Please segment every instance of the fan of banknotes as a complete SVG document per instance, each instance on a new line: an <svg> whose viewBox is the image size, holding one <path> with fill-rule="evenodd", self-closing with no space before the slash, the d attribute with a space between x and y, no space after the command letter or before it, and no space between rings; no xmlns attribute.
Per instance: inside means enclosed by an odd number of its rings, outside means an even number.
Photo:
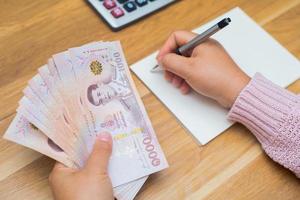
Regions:
<svg viewBox="0 0 300 200"><path fill-rule="evenodd" d="M166 168L168 165L157 139L144 107L133 83L121 46L117 40L113 42L94 42L53 55L44 66L40 67L37 74L28 82L28 86L23 91L24 95L20 101L16 116L5 133L4 138L33 149L58 161L70 167L77 168L82 168L92 149L97 134L104 132L112 133L113 140L113 151L109 165L109 174L113 184L115 197L120 200L130 200L134 198L146 180L148 175Z"/></svg>

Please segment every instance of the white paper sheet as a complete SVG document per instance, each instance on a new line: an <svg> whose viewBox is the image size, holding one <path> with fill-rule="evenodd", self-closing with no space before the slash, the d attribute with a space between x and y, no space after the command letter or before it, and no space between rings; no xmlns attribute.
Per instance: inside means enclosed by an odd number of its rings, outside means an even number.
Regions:
<svg viewBox="0 0 300 200"><path fill-rule="evenodd" d="M274 39L239 8L235 8L214 20L194 30L197 34L202 32L220 20L226 17L230 17L232 21L229 26L218 32L212 37L220 42L225 48L239 66L251 77L257 72L261 73L269 79L282 87L286 87L300 77L300 62L284 48ZM155 58L157 51L147 57L132 65L131 69L147 86L168 108L201 144L205 144L214 138L231 125L232 123L227 120L226 116L228 111L222 108L216 103L202 96L196 94L182 95L179 90L174 88L171 84L164 80L162 73L154 73L149 71L157 64Z"/></svg>

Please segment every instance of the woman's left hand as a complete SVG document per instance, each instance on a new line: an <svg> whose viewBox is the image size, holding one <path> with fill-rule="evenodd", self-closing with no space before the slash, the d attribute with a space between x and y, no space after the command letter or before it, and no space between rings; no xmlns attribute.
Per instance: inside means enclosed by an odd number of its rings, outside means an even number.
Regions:
<svg viewBox="0 0 300 200"><path fill-rule="evenodd" d="M103 133L98 136L96 141L92 152L84 168L80 170L71 169L65 166L60 163L56 163L49 177L49 181L55 198L57 200L114 200L112 186L107 170L108 164L112 149L112 139L110 133Z"/></svg>

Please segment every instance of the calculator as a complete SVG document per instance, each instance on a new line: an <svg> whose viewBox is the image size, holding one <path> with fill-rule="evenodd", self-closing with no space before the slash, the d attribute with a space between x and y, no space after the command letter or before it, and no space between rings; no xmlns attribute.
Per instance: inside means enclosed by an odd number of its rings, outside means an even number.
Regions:
<svg viewBox="0 0 300 200"><path fill-rule="evenodd" d="M100 15L111 28L113 31L117 31L142 18L170 4L175 2L175 0L87 0L92 6Z"/></svg>

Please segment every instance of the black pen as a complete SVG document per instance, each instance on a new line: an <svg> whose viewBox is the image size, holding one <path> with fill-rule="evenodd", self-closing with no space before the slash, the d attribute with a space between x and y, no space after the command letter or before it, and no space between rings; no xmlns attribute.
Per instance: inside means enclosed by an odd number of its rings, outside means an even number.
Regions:
<svg viewBox="0 0 300 200"><path fill-rule="evenodd" d="M219 22L202 33L198 35L193 39L186 44L176 49L174 53L175 53L178 55L183 55L188 51L193 49L197 46L202 43L215 33L227 26L231 21L231 19L229 18L225 18ZM160 68L161 67L157 64L154 68L151 69L151 72L155 72L156 70Z"/></svg>

